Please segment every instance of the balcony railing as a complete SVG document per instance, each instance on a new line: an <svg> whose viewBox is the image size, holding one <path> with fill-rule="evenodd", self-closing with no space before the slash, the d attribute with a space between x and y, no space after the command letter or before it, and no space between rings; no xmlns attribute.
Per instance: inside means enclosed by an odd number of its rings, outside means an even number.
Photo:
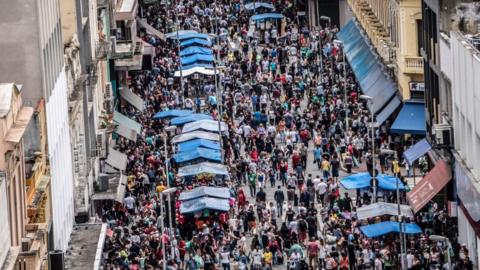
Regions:
<svg viewBox="0 0 480 270"><path fill-rule="evenodd" d="M405 57L405 71L406 73L421 74L423 73L423 59L424 58L415 56L416 57Z"/></svg>

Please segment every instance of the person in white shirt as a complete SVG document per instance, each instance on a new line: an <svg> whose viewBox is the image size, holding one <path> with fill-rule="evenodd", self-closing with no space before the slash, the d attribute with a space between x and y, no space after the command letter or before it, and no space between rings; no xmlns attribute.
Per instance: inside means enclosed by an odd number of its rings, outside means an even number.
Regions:
<svg viewBox="0 0 480 270"><path fill-rule="evenodd" d="M126 198L124 198L124 205L127 209L128 211L131 215L135 214L135 199L130 195L132 194L128 194Z"/></svg>
<svg viewBox="0 0 480 270"><path fill-rule="evenodd" d="M323 204L325 200L325 195L327 191L328 187L327 183L326 183L323 181L319 182L316 187L317 195L317 201Z"/></svg>

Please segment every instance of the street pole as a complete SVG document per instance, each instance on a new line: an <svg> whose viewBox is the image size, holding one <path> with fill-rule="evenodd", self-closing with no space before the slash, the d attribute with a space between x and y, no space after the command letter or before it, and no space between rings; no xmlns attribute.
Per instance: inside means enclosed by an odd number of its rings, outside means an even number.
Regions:
<svg viewBox="0 0 480 270"><path fill-rule="evenodd" d="M165 154L165 171L166 175L167 189L170 189L169 168L168 164L169 162L168 158L167 141L167 133L164 138ZM169 210L170 210L168 214L169 226L169 230L168 232L169 238L172 242L173 237L172 230L172 222L171 215L172 211L171 206L171 197L169 193L168 195L168 200ZM171 255L173 259L174 257L174 248L172 244L171 246ZM161 209L164 205L163 196L163 194L161 194L162 202ZM163 220L162 223L163 225Z"/></svg>
<svg viewBox="0 0 480 270"><path fill-rule="evenodd" d="M160 234L162 246L163 265L163 269L166 269L166 246L164 240L163 242L164 236L163 238L164 230L164 223L163 204L163 195L164 194L160 193L160 218L159 216L160 222Z"/></svg>
<svg viewBox="0 0 480 270"><path fill-rule="evenodd" d="M180 65L180 81L181 91L181 95L184 95L183 75L183 69L181 60L181 56L180 51L181 53L180 45L179 32L180 24L178 19L178 15L176 11L175 12L176 29L177 45L178 54Z"/></svg>
<svg viewBox="0 0 480 270"><path fill-rule="evenodd" d="M219 79L220 81L220 77L219 75L217 80L218 70L217 65L219 64L220 60L219 49L220 51L220 34L219 29L218 22L220 18L215 15L216 27L216 46L217 44L216 53L216 58L214 64L215 91L217 99L218 119L219 140L221 153L221 159L222 163L224 161L223 140L221 127L222 115L223 115L222 110L221 90L219 86L220 84ZM215 1L215 5L216 7L216 3Z"/></svg>
<svg viewBox="0 0 480 270"><path fill-rule="evenodd" d="M406 245L404 246L403 222L403 219L401 211L400 196L399 181L401 180L396 177L395 176L396 182L396 193L397 199L398 215L398 219L400 231L399 233L400 241L400 251L401 269L403 270L407 270L406 265L407 267L406 260Z"/></svg>
<svg viewBox="0 0 480 270"><path fill-rule="evenodd" d="M371 109L371 119L372 139L372 169L373 187L373 191L374 201L377 202L377 190L376 175L375 156L375 129L374 114L373 109ZM372 103L372 107L373 107L373 101L371 98L370 102Z"/></svg>
<svg viewBox="0 0 480 270"><path fill-rule="evenodd" d="M347 82L346 70L346 66L345 49L343 42L342 45L342 53L343 61L344 89L344 93L345 97L344 98L345 116L345 120L346 140L347 144L349 143L349 139L348 134L349 129L348 110Z"/></svg>

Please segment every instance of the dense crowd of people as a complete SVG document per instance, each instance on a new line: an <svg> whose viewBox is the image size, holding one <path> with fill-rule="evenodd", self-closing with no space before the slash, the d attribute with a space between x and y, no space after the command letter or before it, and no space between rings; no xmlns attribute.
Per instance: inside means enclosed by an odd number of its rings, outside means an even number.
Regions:
<svg viewBox="0 0 480 270"><path fill-rule="evenodd" d="M371 190L365 190L355 196L343 191L338 181L342 171L349 173L372 160L371 144L374 139L379 148L394 149L400 157L405 145L400 141L389 138L386 129L378 129L373 139L368 128L369 114L365 101L359 99L360 90L353 74L342 57L341 44L335 42L336 26L326 25L315 31L309 29L304 19L297 17L296 7L288 1L273 1L275 11L283 14L285 19L254 23L249 22L255 11L245 9L245 5L237 1L182 1L169 5L158 3L142 7L143 15L151 25L165 33L176 30L176 14L180 29L219 34L218 60L224 67L217 86L211 76L198 79L185 78L182 92L180 80L172 75L180 68L176 39L165 41L143 32L143 39L157 48L152 70L132 72L129 87L144 99L146 108L142 113L128 104L121 104L120 112L142 124L143 128L136 142L121 137L117 137L116 148L128 155L128 191L123 204L105 205L101 218L110 225L104 249L104 269L165 269L227 269L400 269L400 242L396 233L374 238L366 238L358 228L362 225L396 218L389 216L377 217L371 220L358 220L355 212L357 208L377 200L396 201L395 193L379 191L374 196ZM221 133L223 163L229 167L229 177L201 176L186 179L177 175L179 164L164 155L173 156L177 149L170 141L173 135L167 129L169 119L154 119L153 114L169 109L191 109L225 122L228 126L228 132ZM192 215L179 213L178 194L198 186L220 186L228 188L232 196L230 212L204 210ZM447 267L450 255L442 243L433 241L425 234L407 237L405 257L408 269L427 269L431 267ZM415 220L424 230L447 236L455 225L445 213L432 204L426 212ZM400 175L398 167L391 165L398 160L387 156L379 156L380 171ZM468 251L464 246L455 248L460 269L471 269ZM169 187L178 187L168 204L161 193ZM171 222L176 225L161 232ZM348 114L348 131L345 123Z"/></svg>

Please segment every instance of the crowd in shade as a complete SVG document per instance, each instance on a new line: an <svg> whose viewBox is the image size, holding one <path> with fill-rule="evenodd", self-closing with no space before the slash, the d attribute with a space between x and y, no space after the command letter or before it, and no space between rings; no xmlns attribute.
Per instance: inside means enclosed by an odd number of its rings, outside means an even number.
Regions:
<svg viewBox="0 0 480 270"><path fill-rule="evenodd" d="M366 101L359 98L361 91L351 70L342 55L342 45L335 41L338 28L327 24L315 30L308 29L306 19L298 16L295 5L290 1L250 4L237 1L211 0L189 1L179 0L169 4L164 1L142 7L143 15L149 24L164 33L173 33L165 40L143 32L143 39L155 47L156 53L152 69L130 72L129 88L144 100L145 110L141 111L127 103L119 105L119 111L143 126L135 141L118 136L115 148L129 156L125 173L128 177L127 190L123 203L105 204L100 217L109 225L104 250L104 269L167 269L172 270L253 269L399 269L402 261L407 269L455 269L473 269L467 248L435 239L431 235L454 236L455 225L445 211L432 203L415 215L406 204L405 192L408 186L403 179L406 171L398 160L406 146L401 140L389 137L387 130L379 128L373 137L368 126L370 119ZM398 155L377 155L377 189L372 188L371 174L367 170L372 164L372 141L381 149L391 149ZM397 202L401 204L402 220L397 219ZM181 33L175 33L177 23ZM180 71L184 78L175 75Z"/></svg>

